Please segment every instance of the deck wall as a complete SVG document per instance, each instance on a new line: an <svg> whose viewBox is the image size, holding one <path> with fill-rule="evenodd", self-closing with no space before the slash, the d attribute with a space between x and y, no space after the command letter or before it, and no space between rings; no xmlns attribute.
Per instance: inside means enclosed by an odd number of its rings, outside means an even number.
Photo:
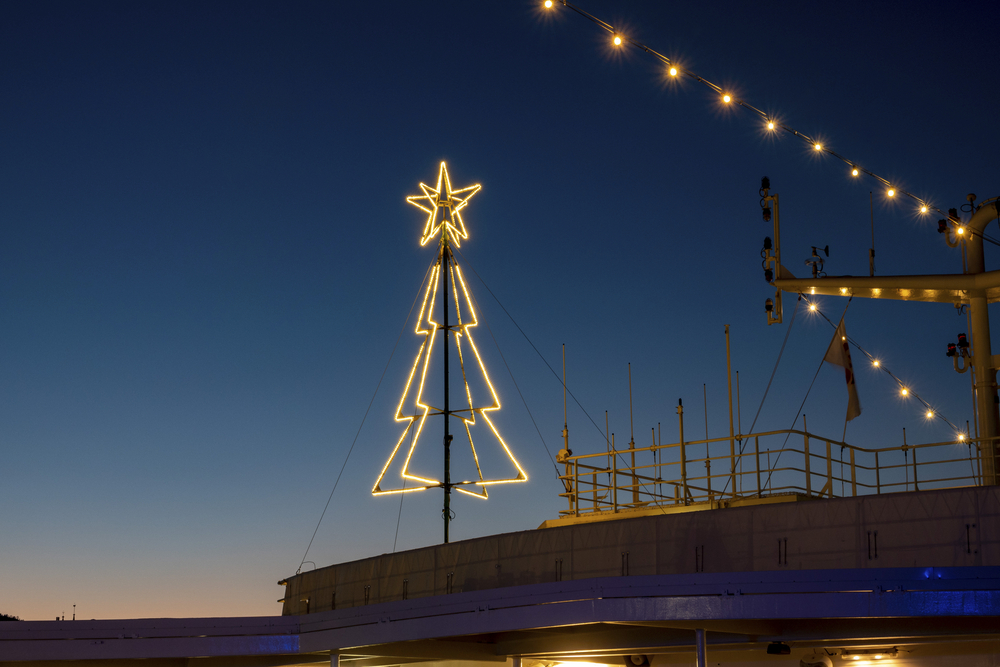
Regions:
<svg viewBox="0 0 1000 667"><path fill-rule="evenodd" d="M629 575L889 567L940 567L1000 565L1000 487L979 487L773 504L658 515L569 525L490 536L343 563L301 573L287 580L282 614L301 614L399 600L553 581Z"/></svg>

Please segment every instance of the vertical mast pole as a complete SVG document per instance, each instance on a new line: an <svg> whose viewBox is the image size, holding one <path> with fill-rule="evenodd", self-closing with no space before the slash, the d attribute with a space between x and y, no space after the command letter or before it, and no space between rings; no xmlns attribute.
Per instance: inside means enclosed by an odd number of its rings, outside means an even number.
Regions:
<svg viewBox="0 0 1000 667"><path fill-rule="evenodd" d="M450 508L451 482L450 477L450 446L452 439L449 430L450 424L449 351L450 333L448 311L449 307L448 298L448 284L450 276L450 251L447 235L447 225L442 225L442 231L441 264L443 276L443 322L442 327L444 331L443 343L444 349L443 356L444 378L443 376L444 402L443 412L444 420L444 505L443 509L444 531L444 543L449 543Z"/></svg>

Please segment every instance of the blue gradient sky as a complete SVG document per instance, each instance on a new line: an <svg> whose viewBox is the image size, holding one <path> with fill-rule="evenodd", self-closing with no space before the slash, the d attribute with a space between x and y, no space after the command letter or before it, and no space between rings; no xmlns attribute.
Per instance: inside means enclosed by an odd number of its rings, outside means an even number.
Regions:
<svg viewBox="0 0 1000 667"><path fill-rule="evenodd" d="M675 402L683 396L701 438L702 385L707 383L710 436L727 434L723 326L732 324L733 368L740 371L744 426L756 411L787 327L765 326L759 248L770 227L761 223L756 191L764 173L781 196L785 265L804 274L810 245L831 245L830 274L867 274L872 181L851 181L844 166L787 136L769 139L749 114L724 108L699 85L667 86L654 62L636 52L612 53L604 34L576 15L543 16L531 0L484 3L447 1L432 3L90 3L6 2L0 9L0 453L0 612L41 620L77 609L82 618L275 614L279 579L295 572L434 252L417 244L424 218L404 200L447 159L455 185L484 184L465 213L470 235L463 254L555 367L566 342L571 388L594 419L628 440L628 362L632 362L636 440L662 421L665 440L676 438ZM978 33L1000 20L1000 8L850 1L833 5L580 0L589 10L874 171L945 208L1000 195L1000 71L996 44ZM397 540L398 498L372 498L368 492L399 431L391 415L419 339L405 331L308 558L319 565L438 542L441 493L406 497ZM847 330L957 424L971 418L967 376L955 375L943 346L966 327L951 305L858 302L849 308ZM496 490L488 504L457 497L454 539L533 528L563 507L552 465L487 333L478 338L505 404L495 420L531 474L530 484ZM961 259L907 201L889 202L875 192L878 273L959 272ZM478 281L472 287L550 450L557 451L563 418L560 386ZM905 426L911 442L946 440L951 433L897 398L888 379L859 368L858 383L864 414L848 428L848 441L875 447L897 444ZM801 317L755 430L788 428L833 331L820 319ZM811 431L839 439L847 400L840 369L824 368L805 408ZM568 419L575 452L602 451L603 437L573 405ZM832 297L819 303L834 320L845 305ZM987 269L996 268L996 248L987 246Z"/></svg>

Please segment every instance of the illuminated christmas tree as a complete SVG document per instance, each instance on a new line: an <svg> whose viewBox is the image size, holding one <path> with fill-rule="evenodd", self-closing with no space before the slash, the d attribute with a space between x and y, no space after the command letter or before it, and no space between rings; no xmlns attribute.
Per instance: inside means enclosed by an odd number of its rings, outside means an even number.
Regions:
<svg viewBox="0 0 1000 667"><path fill-rule="evenodd" d="M437 257L428 274L415 331L423 340L415 358L397 407L395 420L406 424L372 490L373 495L410 492L438 488L444 489L445 543L451 518L450 497L452 490L485 499L490 485L527 481L527 476L488 414L500 409L501 405L475 342L472 329L478 324L475 308L461 270L451 250L469 237L460 212L480 189L480 184L456 190L452 189L446 166L443 161L440 166L436 189L420 183L423 195L408 196L407 200L428 214L421 238L422 247L439 238ZM428 473L415 471L413 456L422 439L427 440L425 429L429 416L444 416L444 473L442 481ZM485 478L473 436L474 431L482 422L488 427L488 436L493 437L517 474L504 478ZM469 446L477 478L455 482L451 478L452 418L459 420ZM445 333L441 346L443 366L443 406L435 407L425 395L430 374L436 372L430 365L440 331ZM452 343L456 352L464 399L460 408L452 409L450 394ZM382 489L382 483L393 463L403 452L400 488ZM475 359L469 370L480 378L482 386L473 391L466 368L466 359ZM441 307L436 306L441 295Z"/></svg>

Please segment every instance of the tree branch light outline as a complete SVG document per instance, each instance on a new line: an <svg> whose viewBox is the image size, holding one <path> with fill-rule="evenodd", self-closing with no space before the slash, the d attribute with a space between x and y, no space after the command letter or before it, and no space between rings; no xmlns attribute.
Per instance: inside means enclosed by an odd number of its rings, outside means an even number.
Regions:
<svg viewBox="0 0 1000 667"><path fill-rule="evenodd" d="M446 166L443 161L440 166L436 189L420 183L423 194L406 197L407 201L428 214L421 237L421 245L426 246L434 236L440 239L439 251L426 285L414 332L424 337L415 358L396 409L394 420L406 424L372 489L372 496L420 491L445 486L440 480L415 474L410 471L411 460L418 445L428 417L444 414L444 410L430 405L423 396L437 335L444 327L434 318L441 278L450 282L457 323L448 327L453 330L467 407L448 411L461 420L470 447L478 479L449 483L454 490L481 499L488 498L488 485L523 482L529 478L488 414L501 409L501 403L470 330L478 325L478 317L463 274L450 249L451 241L458 245L461 239L468 239L467 230L459 212L481 188L479 184L456 190L452 189ZM485 422L517 472L512 478L486 479L483 474L471 429L477 422L477 415ZM466 372L463 339L467 344L478 366L491 400L489 405L476 407ZM416 485L405 484L398 489L383 489L381 485L390 467L400 454L412 430L412 440L406 453L401 472L401 479ZM415 379L417 383L414 414L404 414L404 408ZM463 304L468 317L463 321ZM448 271L442 271L447 262Z"/></svg>

